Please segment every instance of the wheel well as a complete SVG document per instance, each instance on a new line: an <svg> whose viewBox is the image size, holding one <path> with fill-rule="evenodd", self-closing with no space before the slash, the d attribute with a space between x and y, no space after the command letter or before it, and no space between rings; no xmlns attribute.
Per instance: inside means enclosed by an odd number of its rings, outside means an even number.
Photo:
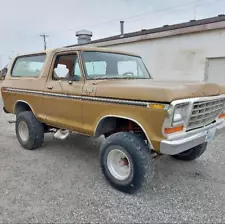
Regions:
<svg viewBox="0 0 225 224"><path fill-rule="evenodd" d="M31 107L30 106L30 105L25 102L17 102L14 108L14 114L19 114L21 112L28 111L32 111Z"/></svg>
<svg viewBox="0 0 225 224"><path fill-rule="evenodd" d="M95 133L95 137L98 137L102 135L108 136L114 133L124 131L131 131L140 136L144 137L145 140L147 140L147 137L142 127L136 122L127 118L113 117L106 117L100 121L96 129Z"/></svg>
<svg viewBox="0 0 225 224"><path fill-rule="evenodd" d="M19 113L27 111L31 111L34 115L34 113L31 107L28 103L22 101L18 101L15 106L14 109L14 114L18 115ZM44 131L45 133L49 132L50 129L54 127L50 126L49 126L44 123L42 123L44 126Z"/></svg>

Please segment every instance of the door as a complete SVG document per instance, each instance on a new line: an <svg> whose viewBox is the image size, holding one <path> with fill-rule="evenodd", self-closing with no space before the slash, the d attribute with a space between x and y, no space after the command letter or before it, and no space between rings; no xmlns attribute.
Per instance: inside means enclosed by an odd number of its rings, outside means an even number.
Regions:
<svg viewBox="0 0 225 224"><path fill-rule="evenodd" d="M225 85L225 57L220 57L222 58L209 58L207 59L206 70L206 80L207 82L216 83L218 84Z"/></svg>
<svg viewBox="0 0 225 224"><path fill-rule="evenodd" d="M84 83L84 78L81 74L80 64L80 60L78 55L75 51L75 53L65 54L59 54L55 56L55 62L52 67L50 72L49 77L44 88L45 94L44 106L46 111L46 122L47 124L61 128L65 128L79 132L81 130L82 126L81 108L82 102L81 100L82 90Z"/></svg>

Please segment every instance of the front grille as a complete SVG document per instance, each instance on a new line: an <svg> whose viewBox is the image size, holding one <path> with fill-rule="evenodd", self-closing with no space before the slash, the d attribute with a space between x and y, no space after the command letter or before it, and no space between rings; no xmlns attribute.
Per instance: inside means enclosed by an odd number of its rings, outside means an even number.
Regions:
<svg viewBox="0 0 225 224"><path fill-rule="evenodd" d="M201 102L195 102L193 105L192 113L191 114L190 119L187 126L187 130L191 130L197 128L205 126L215 121L217 117L221 112L223 109L225 101L225 99L218 99L216 100L209 100Z"/></svg>

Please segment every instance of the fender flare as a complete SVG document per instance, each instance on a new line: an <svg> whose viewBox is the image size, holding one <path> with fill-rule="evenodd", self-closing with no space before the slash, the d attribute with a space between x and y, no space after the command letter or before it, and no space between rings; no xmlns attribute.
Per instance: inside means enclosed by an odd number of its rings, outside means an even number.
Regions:
<svg viewBox="0 0 225 224"><path fill-rule="evenodd" d="M98 135L97 134L98 128L100 124L104 119L112 117L110 118L119 118L129 120L135 123L141 128L145 135L152 150L153 148L153 146L150 139L149 138L146 131L142 125L136 120L132 118L124 116L116 115L106 115L102 117L101 117L96 125L94 133L94 136Z"/></svg>

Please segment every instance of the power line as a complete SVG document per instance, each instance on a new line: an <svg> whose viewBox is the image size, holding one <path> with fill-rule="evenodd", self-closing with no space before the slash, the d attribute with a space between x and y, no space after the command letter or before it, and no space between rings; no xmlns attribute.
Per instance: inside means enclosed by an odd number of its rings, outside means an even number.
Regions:
<svg viewBox="0 0 225 224"><path fill-rule="evenodd" d="M175 10L173 9L178 8L182 6L186 6L191 5L192 7L194 2L195 4L195 0L193 0L185 4L181 4L175 5L168 7L156 10L152 10L148 12L134 15L133 16L125 17L122 19L120 20L125 20L127 22L129 20L131 20L135 18L141 17L146 15L153 14L160 12L169 11L170 9ZM106 25L112 23L120 21L118 19L116 20L107 21L105 22L96 24L85 26L87 28L95 27L101 25ZM202 1L204 0L200 0Z"/></svg>
<svg viewBox="0 0 225 224"><path fill-rule="evenodd" d="M197 13L197 7L199 7L210 6L208 5L219 3L225 1L223 0L210 0L212 1L199 0L198 2L195 0L194 0L181 4L173 5L169 7L161 8L162 9L153 10L143 13L134 15L132 16L122 18L124 19L119 19L108 21L102 23L94 24L86 26L85 27L86 28L94 27L98 27L96 29L101 26L117 22L120 20L125 20L127 24L130 20L134 21L142 19L142 17L149 15L153 15L154 17L154 14L163 13L174 14L181 11L190 9L190 8L194 9L194 16L196 19ZM43 38L44 44L44 49L46 49L46 38L50 36L43 34L39 35ZM74 32L74 29L69 29L66 31ZM76 29L76 30L85 28L84 25L83 27L77 28Z"/></svg>
<svg viewBox="0 0 225 224"><path fill-rule="evenodd" d="M44 42L44 49L46 50L47 47L46 38L49 37L48 35L44 34L40 34L40 37L42 37Z"/></svg>
<svg viewBox="0 0 225 224"><path fill-rule="evenodd" d="M196 3L196 0L195 0L188 2L184 4L175 5L168 7L156 10L154 10L144 13L138 14L121 19L122 20L128 22L130 21L128 20L133 20L137 18L138 18L151 14L155 14L163 12L168 12L168 13L172 11L172 12L176 11L175 12L183 9L187 9L187 7L191 7L192 9L193 5L196 9L196 7L200 7L204 5L209 5L213 3L218 2L225 1L223 0L219 0L207 1L207 2L202 0L198 3ZM118 19L116 20L107 21L105 22L96 24L85 26L87 28L98 27L104 25L106 25L117 22L120 20ZM84 27L79 27L81 28L77 28L77 29L81 29ZM72 29L69 30L72 31ZM182 7L181 9L179 8ZM183 8L184 7L186 8Z"/></svg>
<svg viewBox="0 0 225 224"><path fill-rule="evenodd" d="M196 20L197 15L197 7L199 8L208 6L212 4L220 3L221 2L225 0L216 0L208 1L206 2L202 0L203 1L195 4L182 5L187 7L178 8L174 7L167 11L164 10L160 11L162 10L155 12L153 12L152 15L157 13L160 12L158 13L165 11L167 15L168 14L174 14L178 12L185 11L185 10L187 11L188 10L187 6L188 6L193 9L193 6L196 10L196 12L194 9L195 18ZM143 18L139 18L135 19L132 19L132 21L136 21L141 19ZM143 16L139 16L142 17L146 15L141 15Z"/></svg>

